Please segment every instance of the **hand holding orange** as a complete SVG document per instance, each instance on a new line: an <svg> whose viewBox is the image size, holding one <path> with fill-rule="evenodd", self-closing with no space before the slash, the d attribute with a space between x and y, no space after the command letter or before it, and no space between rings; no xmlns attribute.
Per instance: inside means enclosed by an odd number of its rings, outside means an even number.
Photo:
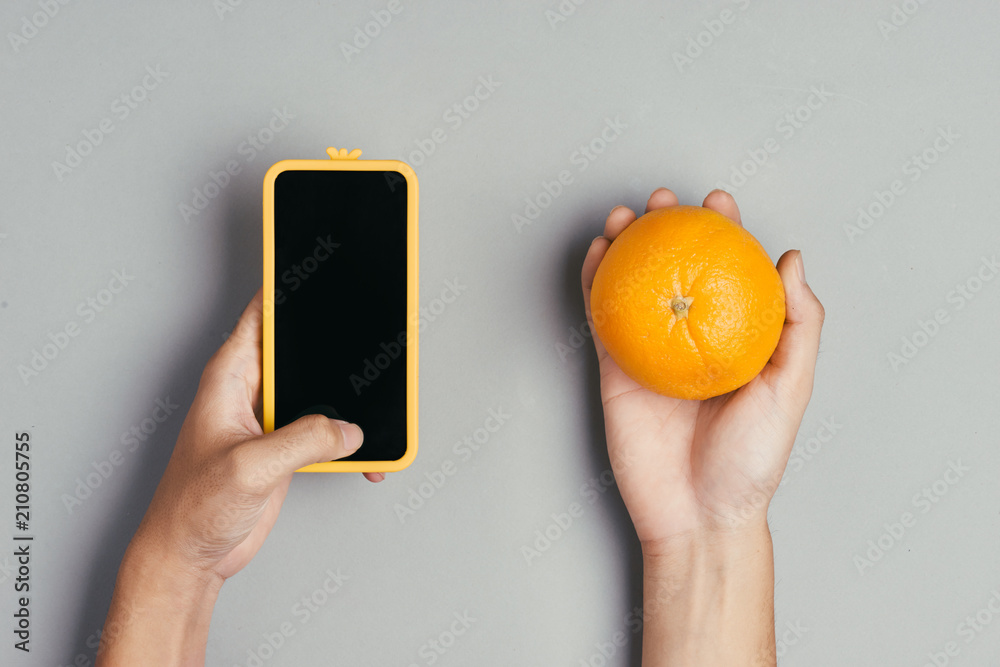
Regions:
<svg viewBox="0 0 1000 667"><path fill-rule="evenodd" d="M789 250L777 261L777 277L760 245L741 230L741 213L732 195L716 189L706 196L701 207L680 207L676 193L660 187L649 196L642 219L626 206L616 206L607 216L602 233L590 243L581 268L581 287L599 366L601 395L609 458L619 490L646 556L654 558L693 535L741 535L766 529L768 504L780 481L812 390L825 309L807 284L800 251ZM675 396L713 396L707 400L682 400Z"/></svg>
<svg viewBox="0 0 1000 667"><path fill-rule="evenodd" d="M762 246L750 233L713 209L677 205L650 211L623 230L609 247L595 274L590 302L595 331L612 358L627 375L649 390L674 398L702 400L730 392L749 382L761 371L776 348L785 318L785 296L780 276Z"/></svg>

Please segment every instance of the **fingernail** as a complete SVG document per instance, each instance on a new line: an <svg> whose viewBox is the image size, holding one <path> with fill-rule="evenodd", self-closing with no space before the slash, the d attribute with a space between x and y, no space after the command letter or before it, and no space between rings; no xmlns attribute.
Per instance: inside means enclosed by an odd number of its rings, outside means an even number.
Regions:
<svg viewBox="0 0 1000 667"><path fill-rule="evenodd" d="M602 234L601 236L598 236L593 239L591 245L592 245L596 242L605 238Z"/></svg>
<svg viewBox="0 0 1000 667"><path fill-rule="evenodd" d="M343 437L344 449L349 452L353 452L360 448L363 442L363 433L360 427L355 424L339 420L332 420L337 423L341 430Z"/></svg>
<svg viewBox="0 0 1000 667"><path fill-rule="evenodd" d="M803 285L807 285L805 277L803 260L801 251L797 251L795 263L796 270L798 277L800 281Z"/></svg>
<svg viewBox="0 0 1000 667"><path fill-rule="evenodd" d="M609 215L614 214L617 209L622 208L625 206L623 205L616 205L616 206L612 208L609 214Z"/></svg>

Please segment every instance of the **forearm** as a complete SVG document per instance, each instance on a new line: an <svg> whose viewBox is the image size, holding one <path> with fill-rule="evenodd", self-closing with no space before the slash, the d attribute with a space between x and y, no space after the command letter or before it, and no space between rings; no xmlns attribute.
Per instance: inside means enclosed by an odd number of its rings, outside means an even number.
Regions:
<svg viewBox="0 0 1000 667"><path fill-rule="evenodd" d="M773 555L771 538L765 519L756 524L747 526L736 532L709 531L695 535L685 535L667 543L644 545L644 606L643 667L713 666L770 667L776 663L773 612Z"/></svg>
<svg viewBox="0 0 1000 667"><path fill-rule="evenodd" d="M174 565L140 544L133 543L126 552L120 568L111 605L101 638L97 659L98 667L111 667L119 665L203 665L212 611L223 580L213 573L206 574Z"/></svg>

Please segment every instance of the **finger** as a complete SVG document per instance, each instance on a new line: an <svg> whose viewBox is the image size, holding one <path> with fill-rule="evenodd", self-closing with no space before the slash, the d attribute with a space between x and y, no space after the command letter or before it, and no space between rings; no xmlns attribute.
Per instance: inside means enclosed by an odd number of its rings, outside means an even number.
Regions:
<svg viewBox="0 0 1000 667"><path fill-rule="evenodd" d="M222 382L234 380L241 381L247 393L252 407L260 390L262 369L263 292L261 288L256 294L244 311L230 335L206 366L202 379L206 382Z"/></svg>
<svg viewBox="0 0 1000 667"><path fill-rule="evenodd" d="M602 236L594 239L589 248L583 263L581 274L581 281L588 311L589 313L589 295L592 288L594 277L599 266L610 245L610 241L606 238Z"/></svg>
<svg viewBox="0 0 1000 667"><path fill-rule="evenodd" d="M603 360L608 355L594 329L590 307L590 299L594 277L600 264L612 241L630 224L636 220L636 215L631 209L623 205L618 205L613 208L607 217L603 236L595 238L589 249L582 268L581 276L587 321L591 331L599 361Z"/></svg>
<svg viewBox="0 0 1000 667"><path fill-rule="evenodd" d="M742 227L741 215L735 200L731 194L722 190L717 189L710 192L706 197L703 203L703 207L717 211Z"/></svg>
<svg viewBox="0 0 1000 667"><path fill-rule="evenodd" d="M609 240L612 241L630 224L636 219L635 213L630 209L622 204L613 208L607 217L603 236Z"/></svg>
<svg viewBox="0 0 1000 667"><path fill-rule="evenodd" d="M307 465L339 459L357 451L363 441L363 431L355 424L315 414L302 417L288 425L263 436L251 439L236 447L235 451L239 463L237 477L256 481L255 487L268 487L289 474Z"/></svg>
<svg viewBox="0 0 1000 667"><path fill-rule="evenodd" d="M374 473L363 473L363 476L370 481L375 483L383 481L385 478L385 474L380 472Z"/></svg>
<svg viewBox="0 0 1000 667"><path fill-rule="evenodd" d="M653 210L679 205L679 201L676 194L672 191L664 187L660 187L649 196L645 210L647 213Z"/></svg>
<svg viewBox="0 0 1000 667"><path fill-rule="evenodd" d="M783 254L776 265L785 290L785 321L777 347L764 371L765 378L772 386L781 385L801 397L804 405L811 394L822 326L825 316L824 308L805 281L804 270L800 251L792 250Z"/></svg>
<svg viewBox="0 0 1000 667"><path fill-rule="evenodd" d="M603 360L607 353L595 332L591 314L590 303L593 281L598 267L611 244L609 240L602 236L594 239L584 260L581 274L582 288L587 321L590 328L599 360Z"/></svg>

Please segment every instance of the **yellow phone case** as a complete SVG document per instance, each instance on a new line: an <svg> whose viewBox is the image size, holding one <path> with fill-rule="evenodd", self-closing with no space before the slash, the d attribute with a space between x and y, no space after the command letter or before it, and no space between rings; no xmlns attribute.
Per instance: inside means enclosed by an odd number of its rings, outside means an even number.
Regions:
<svg viewBox="0 0 1000 667"><path fill-rule="evenodd" d="M404 469L415 459L418 446L418 297L418 181L410 165L394 160L359 160L362 151L331 148L326 149L330 160L284 160L273 164L265 174L263 189L263 282L264 290L263 325L263 409L264 433L274 431L275 385L274 325L275 264L274 231L274 185L276 177L285 170L366 171L394 171L399 173L407 183L407 305L406 429L407 446L405 454L399 459L388 461L333 461L313 464L302 468L296 472L389 472Z"/></svg>

